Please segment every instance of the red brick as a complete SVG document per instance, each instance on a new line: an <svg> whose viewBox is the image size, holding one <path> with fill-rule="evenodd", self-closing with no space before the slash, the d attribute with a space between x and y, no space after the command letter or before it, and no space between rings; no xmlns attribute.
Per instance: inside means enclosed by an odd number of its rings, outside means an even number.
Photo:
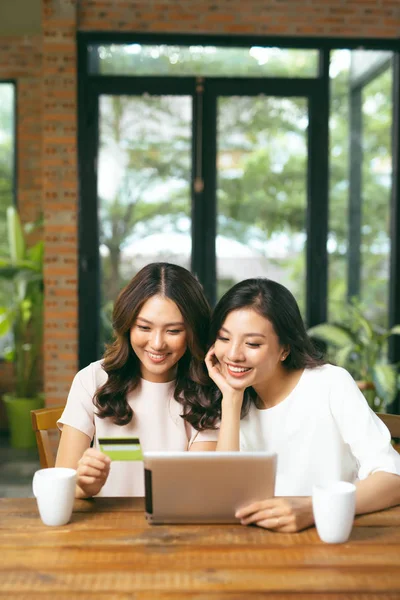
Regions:
<svg viewBox="0 0 400 600"><path fill-rule="evenodd" d="M11 37L0 39L0 78L16 78L18 85L18 201L24 221L32 220L43 210L45 218L46 259L45 266L46 292L44 378L48 403L60 404L60 400L65 401L77 363L77 260L78 244L77 225L78 199L76 94L77 90L76 57L77 0L43 0L43 36ZM79 26L81 31L126 31L263 35L267 34L317 36L373 37L398 39L400 35L400 0L237 0L81 0L79 4Z"/></svg>

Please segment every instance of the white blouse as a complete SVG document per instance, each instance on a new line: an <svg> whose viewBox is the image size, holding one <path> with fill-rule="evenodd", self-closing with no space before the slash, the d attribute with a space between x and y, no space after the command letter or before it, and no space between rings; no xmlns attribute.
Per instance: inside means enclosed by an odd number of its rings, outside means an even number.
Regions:
<svg viewBox="0 0 400 600"><path fill-rule="evenodd" d="M128 402L134 412L134 417L129 424L122 426L114 424L110 418L100 419L97 415L93 400L96 390L107 381L107 375L102 368L102 361L96 361L77 373L72 384L64 411L58 423L60 430L64 423L85 433L90 439L94 438L94 447L99 449L98 438L105 437L138 437L143 451L187 451L194 442L217 441L218 431L211 431L198 432L181 417L183 407L174 398L175 381L164 383L155 383L141 379L139 385L128 397ZM144 496L144 475L143 462L124 461L112 461L107 481L98 495L103 496Z"/></svg>
<svg viewBox="0 0 400 600"><path fill-rule="evenodd" d="M375 471L384 471L400 475L400 455L392 448L390 434L387 428L371 409L351 376L345 369L331 365L325 365L314 369L305 369L296 387L280 404L268 409L257 409L253 403L247 416L241 421L240 436L240 450L249 451L267 450L277 452L278 458L276 487L275 492L277 496L311 496L313 484L331 480L342 480L353 482L358 479L363 479Z"/></svg>

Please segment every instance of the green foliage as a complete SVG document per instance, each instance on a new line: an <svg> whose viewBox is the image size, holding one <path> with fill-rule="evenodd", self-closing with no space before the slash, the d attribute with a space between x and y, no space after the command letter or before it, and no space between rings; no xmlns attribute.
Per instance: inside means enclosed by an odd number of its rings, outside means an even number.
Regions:
<svg viewBox="0 0 400 600"><path fill-rule="evenodd" d="M375 392L370 399L368 392L366 396L374 410L385 410L394 400L400 388L400 378L398 372L398 364L389 364L387 360L387 342L389 337L393 335L400 335L400 324L387 330L375 324L374 320L369 318L361 305L354 299L346 308L346 312L341 322L337 323L326 323L310 328L308 332L310 336L327 344L328 348L328 358L339 366L346 368L356 380L373 383L375 387Z"/></svg>
<svg viewBox="0 0 400 600"><path fill-rule="evenodd" d="M124 168L112 193L102 195L100 199L100 241L103 249L102 270L101 347L112 339L112 329L110 321L110 309L120 290L134 274L137 269L134 257L131 265L123 264L123 251L130 244L154 233L180 231L179 220L183 218L188 220L190 212L190 162L191 152L190 141L191 129L189 117L185 118L182 114L189 106L187 99L172 99L168 97L147 97L103 96L100 108L100 134L101 156L119 156Z"/></svg>
<svg viewBox="0 0 400 600"><path fill-rule="evenodd" d="M8 207L7 212L7 220L9 251L9 256L0 258L0 282L1 286L7 285L12 291L9 303L0 307L0 337L8 336L10 343L4 354L5 359L15 364L15 396L20 397L35 397L38 393L38 387L37 366L42 347L43 333L43 302L44 298L43 279L43 265L44 245L42 240L27 248L19 217L14 207Z"/></svg>
<svg viewBox="0 0 400 600"><path fill-rule="evenodd" d="M390 67L364 87L362 97L362 136L359 141L362 148L362 188L361 192L362 206L361 241L361 297L365 305L374 307L374 321L384 327L387 320L389 261L390 244L389 233L391 178L392 79L393 70ZM339 316L338 307L346 301L347 288L348 214L348 172L351 161L349 154L350 125L349 120L349 69L343 68L331 82L331 108L330 131L331 158L330 163L330 199L329 232L332 246L329 252L329 320L337 320Z"/></svg>
<svg viewBox="0 0 400 600"><path fill-rule="evenodd" d="M295 77L316 76L318 61L317 52L313 50L306 51L293 49L266 48L254 47L250 49L246 48L218 47L194 45L189 47L165 45L144 45L134 44L129 46L115 45L101 46L97 49L99 56L99 70L102 74L127 75L139 76L143 75L156 76L183 76L258 77L268 76Z"/></svg>
<svg viewBox="0 0 400 600"><path fill-rule="evenodd" d="M219 97L217 104L217 141L218 153L217 204L218 234L250 246L260 248L277 239L288 241L288 251L275 258L265 254L265 258L305 308L305 272L308 104L303 97L246 96L245 86L241 96ZM101 244L106 248L102 261L102 295L104 304L113 302L119 290L136 271L136 256L127 266L124 251L131 243L154 233L181 231L180 221L190 222L191 149L191 112L183 109L181 96L102 96L100 103L100 147L108 153L120 156L123 174L113 196L100 199ZM361 296L366 305L374 307L374 322L384 327L387 319L388 260L390 248L389 238L392 101L392 69L389 68L366 86L363 92L362 152L362 277ZM332 51L332 58L340 67L331 73L329 263L329 316L336 321L339 315L336 307L346 301L347 281L349 170L352 162L349 153L350 126L349 113L350 69L347 51ZM119 46L101 46L99 68L102 73L183 75L188 72L223 77L238 75L256 76L261 73L258 53L244 57L242 49L231 49L226 53L203 51L198 48L137 46L129 49ZM312 54L275 51L265 64L269 74L300 77L315 74Z"/></svg>

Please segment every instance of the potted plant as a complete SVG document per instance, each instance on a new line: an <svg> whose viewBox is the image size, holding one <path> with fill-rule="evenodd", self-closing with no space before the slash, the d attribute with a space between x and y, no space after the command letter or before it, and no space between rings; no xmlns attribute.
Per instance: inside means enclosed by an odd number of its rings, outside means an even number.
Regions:
<svg viewBox="0 0 400 600"><path fill-rule="evenodd" d="M327 344L328 358L334 363L347 369L357 381L359 387L363 392L372 409L382 413L395 399L400 387L400 378L398 372L398 364L390 364L387 359L387 342L389 337L393 335L400 335L400 325L396 325L388 329L381 328L369 319L359 302L354 300L348 304L342 323L324 323L310 328L308 332L310 336Z"/></svg>
<svg viewBox="0 0 400 600"><path fill-rule="evenodd" d="M41 390L41 380L38 374L38 363L42 354L44 289L43 282L43 265L44 245L42 240L29 247L27 246L18 213L13 206L7 209L7 220L9 251L9 257L0 257L0 283L3 279L4 286L11 286L10 300L0 307L0 337L7 340L3 354L4 359L14 364L14 393L3 395L11 436L11 446L18 448L35 447L35 437L32 429L30 411L44 406L44 399Z"/></svg>

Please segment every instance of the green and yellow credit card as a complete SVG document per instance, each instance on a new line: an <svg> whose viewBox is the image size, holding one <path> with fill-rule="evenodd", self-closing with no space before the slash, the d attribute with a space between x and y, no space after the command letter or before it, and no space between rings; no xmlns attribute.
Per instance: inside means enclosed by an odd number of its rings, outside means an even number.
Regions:
<svg viewBox="0 0 400 600"><path fill-rule="evenodd" d="M143 456L139 439L137 438L120 438L102 437L98 439L100 452L101 451L115 461L143 461Z"/></svg>

